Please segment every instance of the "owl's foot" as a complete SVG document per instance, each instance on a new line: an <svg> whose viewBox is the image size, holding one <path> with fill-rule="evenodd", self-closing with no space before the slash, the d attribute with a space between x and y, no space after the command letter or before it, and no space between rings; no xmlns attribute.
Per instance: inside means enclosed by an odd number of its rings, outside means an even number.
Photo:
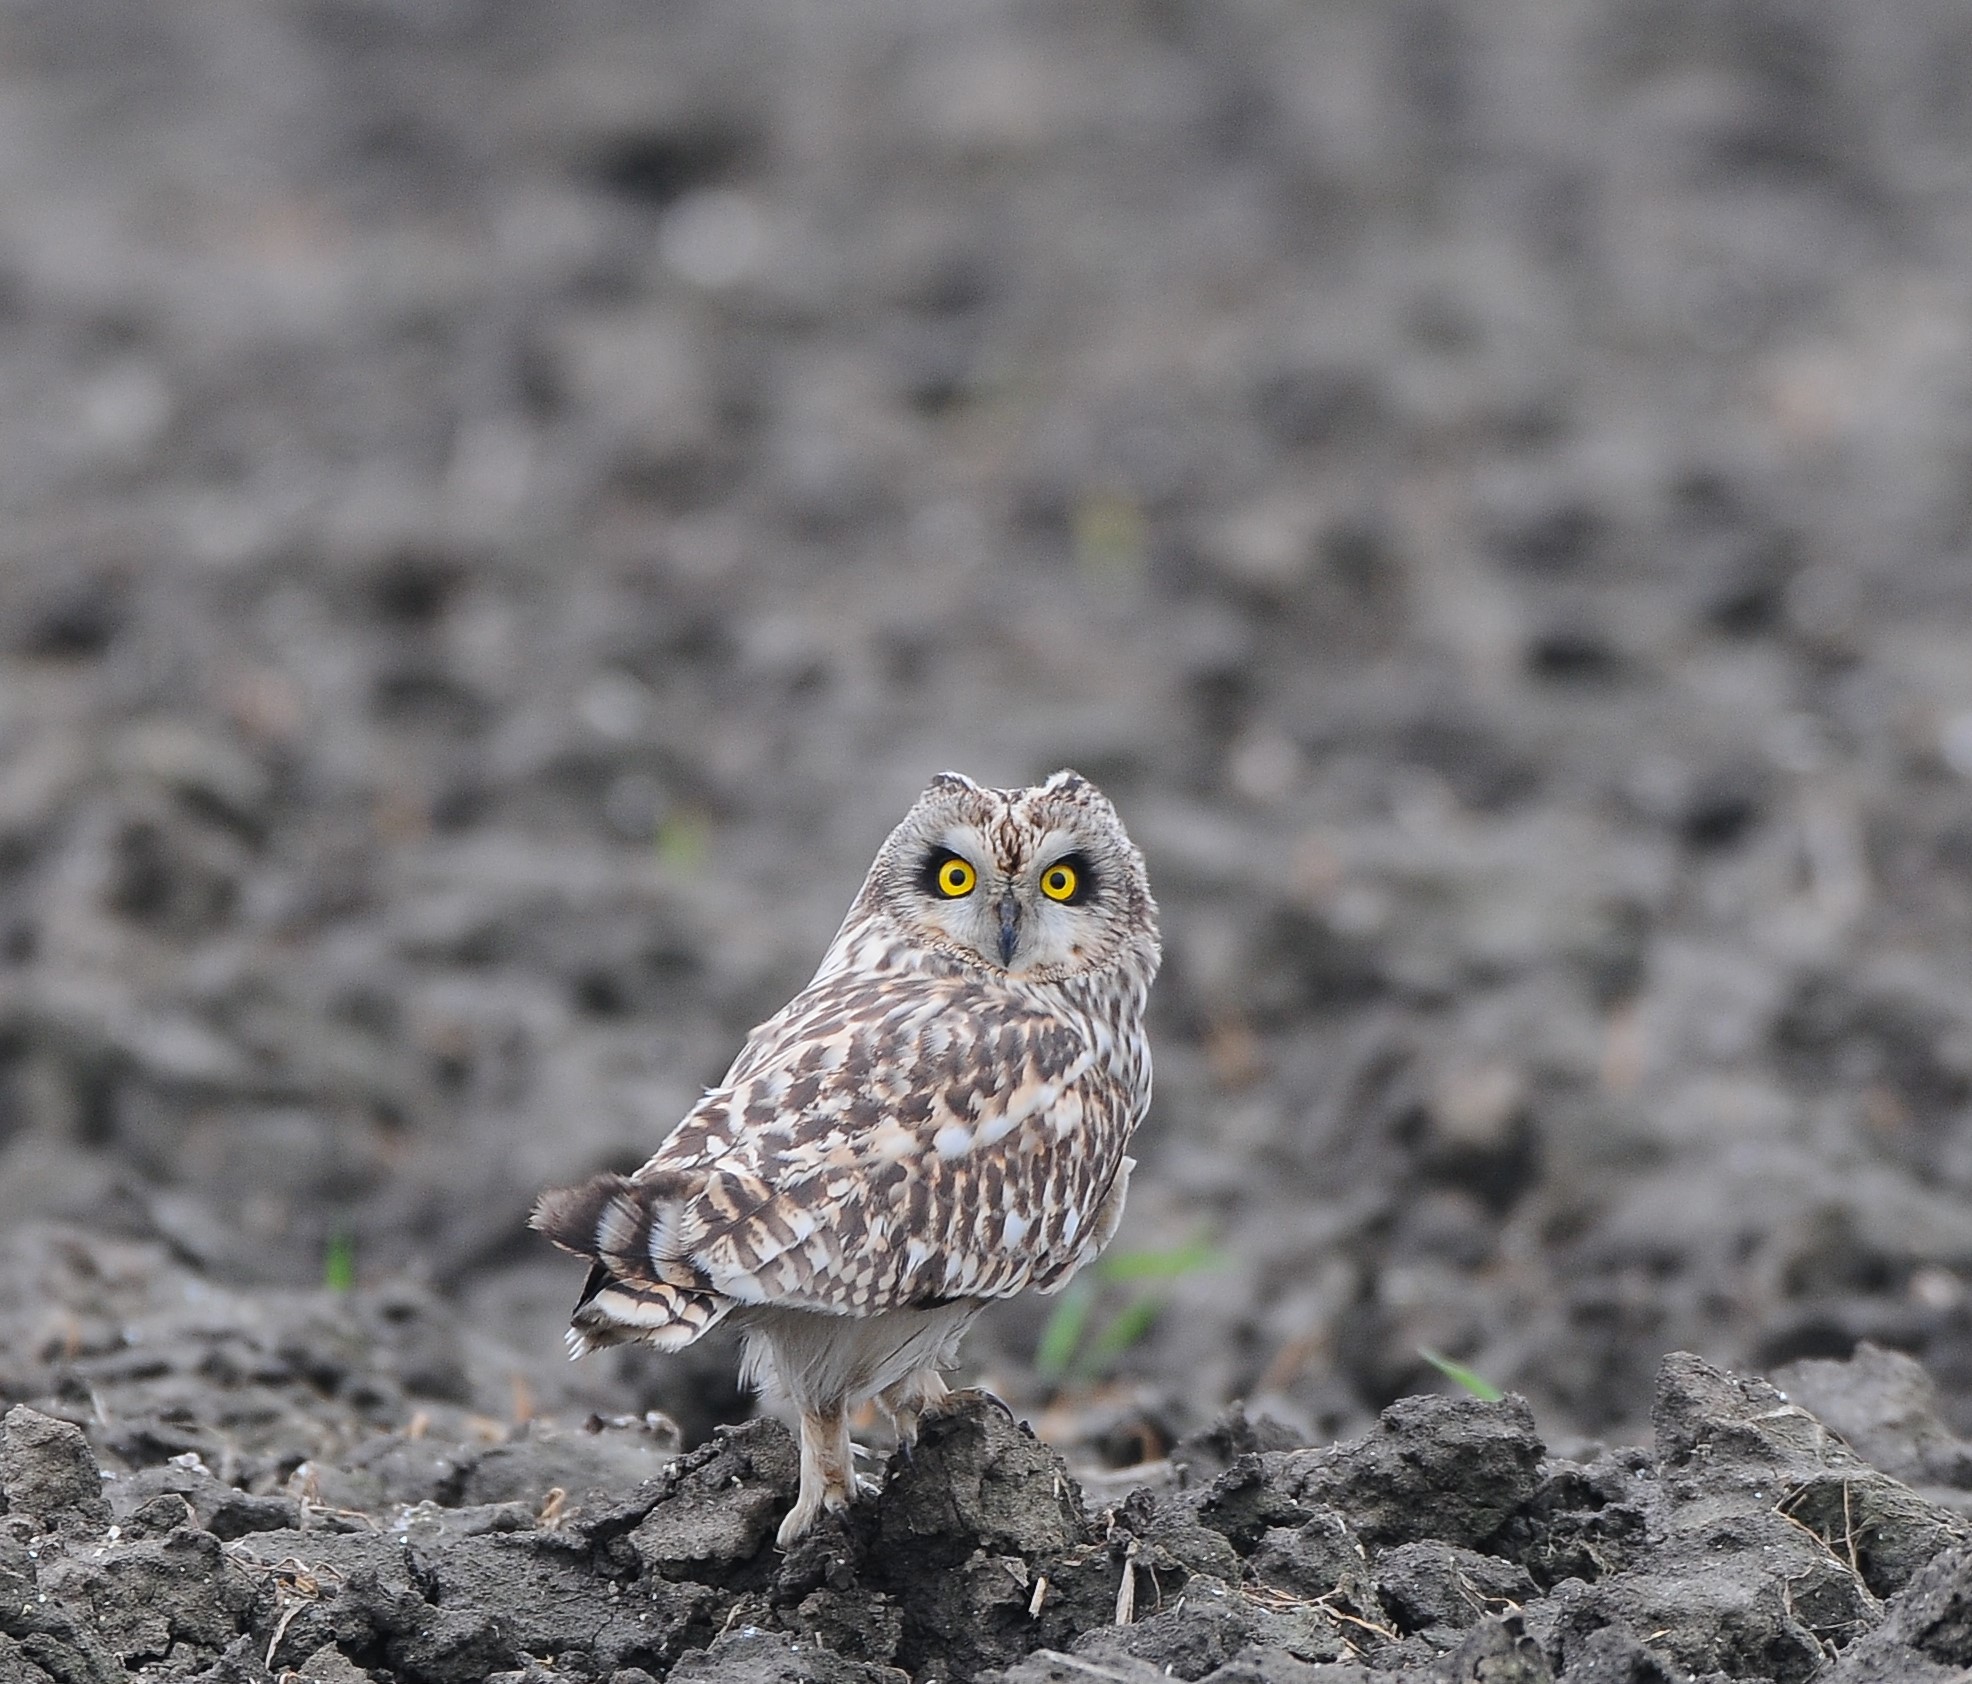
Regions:
<svg viewBox="0 0 1972 1684"><path fill-rule="evenodd" d="M889 1419L897 1435L896 1454L906 1468L915 1464L915 1448L923 1419L947 1415L978 1400L999 1409L1011 1423L1016 1419L1010 1406L995 1394L982 1388L949 1389L935 1372L910 1378L880 1395L877 1401ZM898 1395L908 1386L918 1389L909 1401Z"/></svg>
<svg viewBox="0 0 1972 1684"><path fill-rule="evenodd" d="M997 1409L1011 1422L1016 1422L1017 1418L1011 1406L996 1394L982 1387L968 1387L955 1390L944 1390L941 1384L941 1395L935 1404L926 1408L922 1413L940 1415L950 1413L974 1403L984 1403Z"/></svg>
<svg viewBox="0 0 1972 1684"><path fill-rule="evenodd" d="M847 1511L858 1492L874 1488L854 1473L854 1453L845 1412L839 1406L831 1411L814 1413L803 1410L799 1423L800 1455L800 1485L797 1500L777 1531L777 1544L785 1551L810 1529L824 1510L839 1513Z"/></svg>
<svg viewBox="0 0 1972 1684"><path fill-rule="evenodd" d="M853 1477L854 1494L859 1497L877 1496L881 1489L881 1482L871 1474L862 1471L859 1465ZM873 1460L873 1452L863 1444L852 1440L851 1451L854 1463L860 1465Z"/></svg>
<svg viewBox="0 0 1972 1684"><path fill-rule="evenodd" d="M924 1415L938 1412L951 1394L941 1375L934 1370L924 1370L906 1377L881 1392L875 1400L878 1408L893 1428L899 1449L908 1464L912 1458L921 1420Z"/></svg>

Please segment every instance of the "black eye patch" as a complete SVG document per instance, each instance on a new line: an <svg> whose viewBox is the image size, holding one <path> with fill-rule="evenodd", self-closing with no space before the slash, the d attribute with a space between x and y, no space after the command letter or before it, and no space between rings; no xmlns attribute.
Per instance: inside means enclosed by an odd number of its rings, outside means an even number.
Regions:
<svg viewBox="0 0 1972 1684"><path fill-rule="evenodd" d="M1041 891L1046 898L1059 904L1076 905L1085 901L1095 892L1097 885L1096 874L1086 855L1076 852L1061 857L1042 870L1039 880Z"/></svg>
<svg viewBox="0 0 1972 1684"><path fill-rule="evenodd" d="M928 855L920 870L919 885L927 895L943 900L960 899L970 894L977 884L977 873L969 862L949 850L939 849Z"/></svg>

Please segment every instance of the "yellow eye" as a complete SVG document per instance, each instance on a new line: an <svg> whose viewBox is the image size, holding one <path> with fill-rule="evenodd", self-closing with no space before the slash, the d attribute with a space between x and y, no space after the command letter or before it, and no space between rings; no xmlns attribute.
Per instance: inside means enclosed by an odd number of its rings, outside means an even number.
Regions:
<svg viewBox="0 0 1972 1684"><path fill-rule="evenodd" d="M1079 885L1079 877L1074 868L1066 863L1058 863L1043 872L1040 882L1042 892L1049 898L1058 902L1066 902L1074 896Z"/></svg>
<svg viewBox="0 0 1972 1684"><path fill-rule="evenodd" d="M974 869L962 859L954 857L948 859L938 868L935 879L939 891L949 898L961 898L970 893L976 885L977 878Z"/></svg>

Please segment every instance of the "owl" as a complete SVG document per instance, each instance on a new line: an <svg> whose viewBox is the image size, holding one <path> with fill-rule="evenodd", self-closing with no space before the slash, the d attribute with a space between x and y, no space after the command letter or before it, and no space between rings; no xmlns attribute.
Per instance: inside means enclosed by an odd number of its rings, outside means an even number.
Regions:
<svg viewBox="0 0 1972 1684"><path fill-rule="evenodd" d="M1061 1289L1115 1234L1133 1161L1125 1151L1151 1097L1151 1069L1142 1016L1162 951L1143 861L1111 804L1082 776L1064 769L1034 788L991 790L952 772L938 775L885 842L812 981L749 1038L732 1066L634 1175L609 1174L541 1196L532 1226L592 1264L567 1336L573 1355L629 1340L679 1350L724 1321L742 1333L747 1381L777 1389L799 1415L800 1489L777 1537L784 1548L857 1494L848 1417L872 1399L908 1448L923 1414L940 1406L960 1338L989 1300Z"/></svg>

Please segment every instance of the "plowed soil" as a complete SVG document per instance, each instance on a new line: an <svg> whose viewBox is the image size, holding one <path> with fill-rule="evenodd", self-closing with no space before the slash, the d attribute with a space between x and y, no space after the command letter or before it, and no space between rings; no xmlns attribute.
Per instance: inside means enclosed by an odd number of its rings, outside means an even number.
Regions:
<svg viewBox="0 0 1972 1684"><path fill-rule="evenodd" d="M0 1396L0 1683L116 1679L1096 1679L1921 1679L1971 1666L1972 1252L1972 19L1955 0L1503 0L1069 0L809 7L783 0L61 0L0 16ZM792 1478L788 1440L736 1387L730 1346L565 1363L558 1338L580 1272L524 1232L539 1188L637 1162L812 967L880 839L935 770L1022 783L1071 764L1103 785L1146 850L1168 940L1153 1016L1158 1086L1119 1251L1070 1328L1037 1301L983 1319L962 1378L985 1388L904 1465L871 1443L876 1498L786 1558L768 1542ZM1511 1396L1469 1398L1427 1351Z"/></svg>

